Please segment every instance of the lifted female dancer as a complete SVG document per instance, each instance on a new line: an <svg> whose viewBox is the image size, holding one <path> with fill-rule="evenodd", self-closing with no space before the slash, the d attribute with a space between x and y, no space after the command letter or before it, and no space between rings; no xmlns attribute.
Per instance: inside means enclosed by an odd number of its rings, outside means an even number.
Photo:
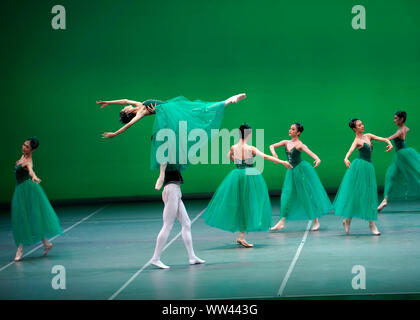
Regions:
<svg viewBox="0 0 420 320"><path fill-rule="evenodd" d="M119 104L121 105L130 104L122 109L120 113L120 121L126 124L115 132L106 132L101 136L104 138L113 138L126 130L145 116L156 114L152 135L151 158L151 170L160 168L160 174L155 186L158 191L162 186L166 169L168 163L167 159L159 159L158 150L160 146L164 143L163 139L157 139L158 132L162 129L170 129L175 135L175 146L169 149L169 164L173 164L177 170L181 171L186 169L190 162L188 151L193 144L195 148L199 148L217 135L216 129L220 128L223 117L225 107L231 103L235 103L246 98L246 94L238 94L223 101L215 102L206 102L199 100L191 101L183 97L177 97L167 101L155 100L151 99L141 102L125 99L109 101L96 101L102 108L110 104ZM197 142L187 140L189 133L195 129L203 129L207 134L207 140L202 139ZM180 132L180 122L185 121L187 126L184 133ZM181 133L186 137L181 137L187 141L186 145L179 144Z"/></svg>

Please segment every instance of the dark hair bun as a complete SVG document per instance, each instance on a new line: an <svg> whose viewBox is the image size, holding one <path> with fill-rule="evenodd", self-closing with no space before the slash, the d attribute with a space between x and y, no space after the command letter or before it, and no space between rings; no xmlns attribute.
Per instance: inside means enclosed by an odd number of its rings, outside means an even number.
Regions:
<svg viewBox="0 0 420 320"><path fill-rule="evenodd" d="M349 127L352 129L354 129L356 126L356 122L360 119L355 118L351 118L353 119L350 119L349 123Z"/></svg>
<svg viewBox="0 0 420 320"><path fill-rule="evenodd" d="M241 138L243 139L247 137L251 132L252 129L250 125L246 123L244 123L240 126L239 131L240 129Z"/></svg>
<svg viewBox="0 0 420 320"><path fill-rule="evenodd" d="M30 143L31 149L34 150L38 147L40 143L39 144L39 139L35 136L29 138L25 141L29 141Z"/></svg>
<svg viewBox="0 0 420 320"><path fill-rule="evenodd" d="M126 113L125 111L121 111L120 114L120 121L125 124L130 122L135 116L135 114L134 112Z"/></svg>
<svg viewBox="0 0 420 320"><path fill-rule="evenodd" d="M398 111L394 114L397 116L402 119L403 119L403 122L405 122L407 118L407 113L404 111Z"/></svg>
<svg viewBox="0 0 420 320"><path fill-rule="evenodd" d="M297 122L293 124L296 126L298 132L302 133L304 130L304 128L302 124L303 123Z"/></svg>

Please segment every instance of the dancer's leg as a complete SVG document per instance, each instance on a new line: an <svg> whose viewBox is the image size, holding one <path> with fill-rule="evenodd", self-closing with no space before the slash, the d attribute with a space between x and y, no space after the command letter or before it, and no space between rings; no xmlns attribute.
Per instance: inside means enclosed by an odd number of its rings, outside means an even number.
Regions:
<svg viewBox="0 0 420 320"><path fill-rule="evenodd" d="M199 258L195 255L195 253L193 247L191 232L191 221L188 215L185 207L182 200L181 198L178 203L178 212L177 216L179 221L180 221L182 228L181 232L184 243L188 253L189 259L189 263L192 264L200 264L205 262L206 261Z"/></svg>
<svg viewBox="0 0 420 320"><path fill-rule="evenodd" d="M21 243L18 247L15 258L14 257L14 261L20 261L22 257L23 253L23 246Z"/></svg>
<svg viewBox="0 0 420 320"><path fill-rule="evenodd" d="M165 269L170 267L167 266L160 261L160 257L174 223L177 214L178 208L179 195L175 187L175 184L169 184L165 186L162 196L165 206L163 212L163 225L161 229L157 238L154 254L150 262L156 266Z"/></svg>
<svg viewBox="0 0 420 320"><path fill-rule="evenodd" d="M237 243L247 248L253 247L253 244L248 243L245 239L244 236L245 234L246 233L241 231L239 232L238 233Z"/></svg>
<svg viewBox="0 0 420 320"><path fill-rule="evenodd" d="M318 231L320 227L319 219L317 218L316 217L313 221L313 222L312 226L311 231Z"/></svg>
<svg viewBox="0 0 420 320"><path fill-rule="evenodd" d="M282 230L285 226L285 217L284 217L282 218L281 218L279 222L273 227L269 230L273 231Z"/></svg>
<svg viewBox="0 0 420 320"><path fill-rule="evenodd" d="M48 242L49 241L45 238L43 238L42 241L44 245L44 250L43 254L44 256L47 255L47 254L51 249L53 247L52 243Z"/></svg>
<svg viewBox="0 0 420 320"><path fill-rule="evenodd" d="M346 234L349 234L350 227L351 221L353 219L349 218L348 219L344 219L342 223L343 223L344 228L346 232Z"/></svg>
<svg viewBox="0 0 420 320"><path fill-rule="evenodd" d="M227 106L231 103L236 103L246 98L246 94L244 93L240 93L242 94L238 94L231 97L225 100L225 106Z"/></svg>
<svg viewBox="0 0 420 320"><path fill-rule="evenodd" d="M373 234L376 235L380 235L380 233L375 224L374 221L369 221L369 227Z"/></svg>

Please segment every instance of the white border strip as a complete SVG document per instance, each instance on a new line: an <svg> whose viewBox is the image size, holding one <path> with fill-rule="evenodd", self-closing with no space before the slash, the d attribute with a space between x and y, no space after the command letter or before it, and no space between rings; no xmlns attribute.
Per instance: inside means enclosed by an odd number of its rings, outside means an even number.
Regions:
<svg viewBox="0 0 420 320"><path fill-rule="evenodd" d="M310 228L312 223L312 221L308 221L307 227L306 229L300 245L290 266L288 270L277 294L278 296L282 296L288 280L293 270L298 259L301 251L304 245Z"/></svg>
<svg viewBox="0 0 420 320"><path fill-rule="evenodd" d="M114 300L130 283L146 268L150 265L151 261L150 260L140 269L119 289L107 300ZM177 239L180 237L181 233L180 231L169 243L168 242L164 248L163 247L162 253ZM202 215L206 208L205 208L192 220L191 225Z"/></svg>
<svg viewBox="0 0 420 320"><path fill-rule="evenodd" d="M67 232L91 217L92 216L98 213L111 204L107 204L84 218L66 229L61 233L63 234ZM28 252L21 257L23 258L29 255L38 249L44 246L41 244L39 245ZM4 270L8 267L17 262L13 261L8 264L0 268L0 272ZM50 241L52 241L61 235L57 235L48 240Z"/></svg>

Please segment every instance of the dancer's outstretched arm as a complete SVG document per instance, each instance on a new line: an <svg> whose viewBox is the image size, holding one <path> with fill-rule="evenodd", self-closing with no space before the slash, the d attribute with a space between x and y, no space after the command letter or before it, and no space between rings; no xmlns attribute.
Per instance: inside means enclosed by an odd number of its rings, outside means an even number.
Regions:
<svg viewBox="0 0 420 320"><path fill-rule="evenodd" d="M287 140L283 140L279 142L271 145L270 146L269 148L273 156L278 159L278 156L275 151L275 148L282 146L286 146L287 144Z"/></svg>
<svg viewBox="0 0 420 320"><path fill-rule="evenodd" d="M351 163L348 159L351 155L357 146L358 145L358 141L356 137L353 142L351 146L344 159L345 164L349 169Z"/></svg>
<svg viewBox="0 0 420 320"><path fill-rule="evenodd" d="M141 112L138 112L134 118L129 122L125 125L115 132L107 132L103 133L102 138L112 138L127 130L130 127L141 119L145 114Z"/></svg>
<svg viewBox="0 0 420 320"><path fill-rule="evenodd" d="M277 164L281 164L287 168L289 169L293 168L291 164L287 161L284 161L269 155L265 154L259 150L255 147L252 146L251 149L252 149L252 153L265 159L273 162Z"/></svg>
<svg viewBox="0 0 420 320"><path fill-rule="evenodd" d="M25 167L26 167L28 171L30 176L32 177L32 181L38 183L38 185L41 181L42 180L38 178L33 170L33 165L32 163L28 163Z"/></svg>
<svg viewBox="0 0 420 320"><path fill-rule="evenodd" d="M314 153L304 144L302 144L302 150L305 152L314 159L314 168L318 166L319 165L321 161L318 156Z"/></svg>
<svg viewBox="0 0 420 320"><path fill-rule="evenodd" d="M367 136L372 140L376 140L384 142L388 144L387 149L385 152L388 152L392 150L393 148L393 146L389 139L381 137L368 133Z"/></svg>
<svg viewBox="0 0 420 320"><path fill-rule="evenodd" d="M119 100L101 101L97 101L96 103L101 105L101 108L103 108L108 105L113 104L117 104L121 105L128 104L133 104L137 106L141 105L142 103L137 101L125 99L119 99Z"/></svg>
<svg viewBox="0 0 420 320"><path fill-rule="evenodd" d="M392 140L398 137L401 137L403 133L401 130L397 130L392 136L388 137L388 140Z"/></svg>

